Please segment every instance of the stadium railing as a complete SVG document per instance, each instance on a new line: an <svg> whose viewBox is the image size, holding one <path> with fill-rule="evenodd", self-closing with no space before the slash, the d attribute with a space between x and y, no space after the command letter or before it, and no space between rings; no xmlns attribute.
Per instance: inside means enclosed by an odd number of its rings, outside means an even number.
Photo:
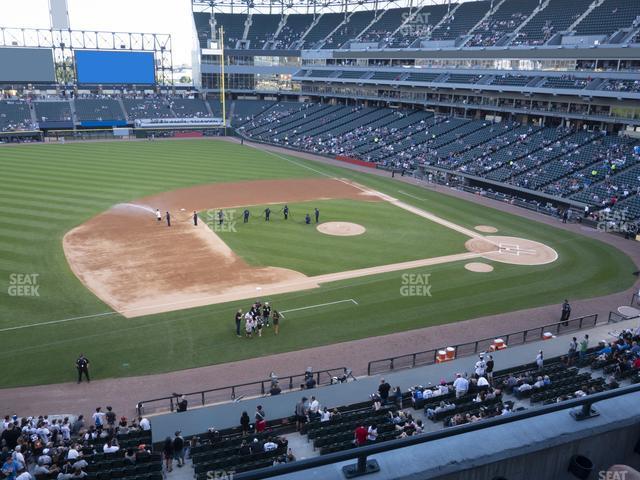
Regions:
<svg viewBox="0 0 640 480"><path fill-rule="evenodd" d="M449 345L444 347L397 356L383 359L372 360L368 363L367 374L371 375L399 369L435 364L437 360L438 351L448 348L454 348L455 358L470 356L476 354L489 351L495 339L501 338L507 346L519 345L534 341L544 340L544 334L548 332L557 335L594 327L598 324L598 313L571 319L565 322L560 322L511 333L491 337L457 345Z"/></svg>
<svg viewBox="0 0 640 480"><path fill-rule="evenodd" d="M172 412L176 410L179 396L184 395L191 406L195 402L202 406L239 400L245 397L269 395L273 380L271 377L263 380L187 393L174 393L168 396L140 401L135 405L139 415L168 410ZM351 371L346 366L329 369L314 371L312 374L317 386L328 385L334 381L334 377L349 376ZM308 375L305 371L305 373L276 377L282 393L298 389L300 385L305 383Z"/></svg>
<svg viewBox="0 0 640 480"><path fill-rule="evenodd" d="M409 437L371 444L348 450L271 466L247 472L238 472L234 474L234 480L259 480L307 470L350 460L358 459L358 465L365 466L376 461L366 458L369 456L425 443L511 423L557 412L571 409L570 414L576 420L583 420L598 414L593 407L595 403L629 394L640 392L640 384L635 384L586 396L516 412L458 426L439 430ZM354 470L358 467L354 464L343 467L343 472L350 478L358 475Z"/></svg>

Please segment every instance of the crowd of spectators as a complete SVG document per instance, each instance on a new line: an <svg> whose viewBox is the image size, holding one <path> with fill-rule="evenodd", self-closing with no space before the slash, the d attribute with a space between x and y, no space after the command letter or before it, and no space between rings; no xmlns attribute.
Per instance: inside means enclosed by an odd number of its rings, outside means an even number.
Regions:
<svg viewBox="0 0 640 480"><path fill-rule="evenodd" d="M86 420L82 414L76 417L43 415L36 417L23 417L6 415L2 423L0 461L4 478L24 480L54 479L59 480L82 479L89 476L88 471L98 455L112 455L116 458L122 457L127 466L152 459L151 448L149 444L151 427L148 419L140 417L131 421L124 417L119 418L109 405L104 413L101 407L96 408L91 420Z"/></svg>

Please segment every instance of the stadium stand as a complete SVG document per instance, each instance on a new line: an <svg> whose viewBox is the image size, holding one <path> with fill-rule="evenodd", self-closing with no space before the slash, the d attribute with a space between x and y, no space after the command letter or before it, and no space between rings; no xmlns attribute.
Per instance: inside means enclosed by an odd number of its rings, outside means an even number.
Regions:
<svg viewBox="0 0 640 480"><path fill-rule="evenodd" d="M208 42L211 38L210 14L202 12L194 12L193 15L199 44L201 48L208 48Z"/></svg>
<svg viewBox="0 0 640 480"><path fill-rule="evenodd" d="M347 41L355 38L374 20L376 12L369 9L368 11L356 12L348 17L348 21L340 26L337 31L333 32L323 45L323 48L329 48L333 49L342 47Z"/></svg>
<svg viewBox="0 0 640 480"><path fill-rule="evenodd" d="M7 101L0 101L0 131L7 132L33 129L38 127L31 123L31 115L28 104L26 102L17 100L9 100Z"/></svg>
<svg viewBox="0 0 640 480"><path fill-rule="evenodd" d="M168 103L162 98L146 98L142 99L128 98L124 98L123 103L128 116L130 120L143 119L170 118L176 115L172 112Z"/></svg>
<svg viewBox="0 0 640 480"><path fill-rule="evenodd" d="M469 33L473 36L465 46L493 46L499 43L503 37L514 30L527 19L539 4L539 0L507 0L501 4L496 11L486 18Z"/></svg>
<svg viewBox="0 0 640 480"><path fill-rule="evenodd" d="M120 105L117 100L110 98L79 98L74 101L76 116L79 122L88 121L102 121L125 120L125 115Z"/></svg>
<svg viewBox="0 0 640 480"><path fill-rule="evenodd" d="M579 35L611 35L617 30L622 28L629 27L635 22L640 14L640 4L637 2L622 0L605 0L591 12L577 25L576 32Z"/></svg>
<svg viewBox="0 0 640 480"><path fill-rule="evenodd" d="M303 48L311 48L309 49L317 48L317 44L324 39L344 21L345 15L341 13L326 13L321 15L317 21L305 34L304 39Z"/></svg>
<svg viewBox="0 0 640 480"><path fill-rule="evenodd" d="M173 114L176 118L192 118L209 117L210 115L207 109L205 101L195 98L188 98L170 97L168 100L168 105Z"/></svg>
<svg viewBox="0 0 640 480"><path fill-rule="evenodd" d="M243 39L245 27L245 23L248 17L247 14L216 13L214 17L216 24L216 28L223 27L225 37L224 39L226 48L235 48L238 46L238 42Z"/></svg>
<svg viewBox="0 0 640 480"><path fill-rule="evenodd" d="M39 101L33 103L35 110L38 122L69 122L73 120L70 106L68 101Z"/></svg>
<svg viewBox="0 0 640 480"><path fill-rule="evenodd" d="M395 8L393 9L388 9L381 12L376 19L360 36L359 40L362 42L380 42L389 43L391 34L397 30L408 17L410 14L410 8Z"/></svg>
<svg viewBox="0 0 640 480"><path fill-rule="evenodd" d="M511 45L543 45L555 34L565 30L574 23L589 6L593 2L590 0L550 0L549 4L535 15L531 19L517 34Z"/></svg>
<svg viewBox="0 0 640 480"><path fill-rule="evenodd" d="M265 45L265 43L272 40L279 26L282 16L278 14L253 14L251 17L251 24L248 31L246 39L250 42L249 45L251 49L262 49Z"/></svg>
<svg viewBox="0 0 640 480"><path fill-rule="evenodd" d="M300 41L301 36L309 29L314 20L314 14L293 14L287 16L286 23L278 33L274 40L274 48L292 48L296 43Z"/></svg>
<svg viewBox="0 0 640 480"><path fill-rule="evenodd" d="M420 9L416 9L412 13L397 31L393 32L390 40L387 45L392 48L405 48L411 46L418 39L426 38L430 34L432 29L444 18L448 11L447 5L441 4L439 5L427 5Z"/></svg>
<svg viewBox="0 0 640 480"><path fill-rule="evenodd" d="M465 34L477 24L487 13L491 7L491 2L487 1L475 1L473 2L463 3L436 28L431 32L430 40L454 40Z"/></svg>

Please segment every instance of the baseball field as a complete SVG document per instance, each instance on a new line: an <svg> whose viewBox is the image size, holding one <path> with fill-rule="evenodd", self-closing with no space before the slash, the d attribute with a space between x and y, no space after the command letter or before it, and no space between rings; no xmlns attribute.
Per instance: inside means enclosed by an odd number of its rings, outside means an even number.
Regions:
<svg viewBox="0 0 640 480"><path fill-rule="evenodd" d="M260 356L435 325L621 291L633 285L633 263L625 254L601 242L394 180L223 141L189 140L5 146L0 148L0 361L4 367L0 387L74 381L74 360L81 351L91 359L93 377L104 378L163 372ZM268 329L261 339L237 339L233 317L238 308L246 309L257 296L284 313L279 337ZM285 221L282 208L289 205L290 217ZM264 220L264 209L271 208L270 222ZM250 210L249 222L243 222L242 211ZM172 227L166 225L166 211L171 213ZM155 209L162 211L162 221L156 221ZM193 211L198 212L198 226L193 225ZM320 211L319 223L315 223L314 208ZM218 211L223 211L224 221L220 225Z"/></svg>

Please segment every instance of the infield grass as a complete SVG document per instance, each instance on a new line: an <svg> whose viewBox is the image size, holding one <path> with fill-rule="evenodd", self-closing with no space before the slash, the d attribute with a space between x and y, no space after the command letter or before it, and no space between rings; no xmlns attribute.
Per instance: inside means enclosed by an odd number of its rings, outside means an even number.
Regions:
<svg viewBox="0 0 640 480"><path fill-rule="evenodd" d="M91 358L94 378L154 373L236 360L467 319L481 316L616 292L632 286L634 265L626 255L601 242L396 181L223 142L192 140L182 141L85 143L81 144L0 146L0 343L0 362L4 366L0 387L74 381L73 361L81 350ZM277 309L286 310L351 298L357 299L358 305L344 303L325 308L302 310L288 315L277 338L269 332L260 340L247 341L234 337L233 312L248 302L237 302L130 319L113 314L91 318L110 309L85 289L68 268L60 240L66 232L113 205L160 192L198 184L272 178L296 178L325 175L346 178L393 196L467 228L480 224L496 226L500 235L518 236L546 243L557 251L560 259L549 265L530 267L493 263L495 272L481 275L465 271L461 262L416 269L418 273L431 273L432 297L401 297L401 271L328 284L313 290L280 295L271 299ZM37 273L39 296L8 296L10 284L16 273ZM251 261L267 263L279 244L295 261L298 245L273 237L268 240L273 245ZM447 232L431 232L441 240L425 247L416 236L402 245L418 240L415 249L459 249ZM227 240L250 256L251 235ZM27 328L21 326L86 316L82 319ZM306 264L304 257L298 267L312 271L325 266ZM335 254L343 262L351 262L347 250ZM375 261L390 254L385 248Z"/></svg>
<svg viewBox="0 0 640 480"><path fill-rule="evenodd" d="M255 214L249 223L236 222L234 231L225 231L218 234L231 248L251 265L260 266L273 266L292 269L310 276L467 252L463 246L468 237L395 206L387 202L372 202L352 200L326 200L289 204L291 218L284 220L281 207L271 206L274 211L269 222ZM366 228L365 233L355 236L333 236L319 232L313 220L314 207L320 210L320 222L354 222ZM305 225L305 213L312 215L312 225ZM266 206L250 208L256 212L263 212Z"/></svg>

